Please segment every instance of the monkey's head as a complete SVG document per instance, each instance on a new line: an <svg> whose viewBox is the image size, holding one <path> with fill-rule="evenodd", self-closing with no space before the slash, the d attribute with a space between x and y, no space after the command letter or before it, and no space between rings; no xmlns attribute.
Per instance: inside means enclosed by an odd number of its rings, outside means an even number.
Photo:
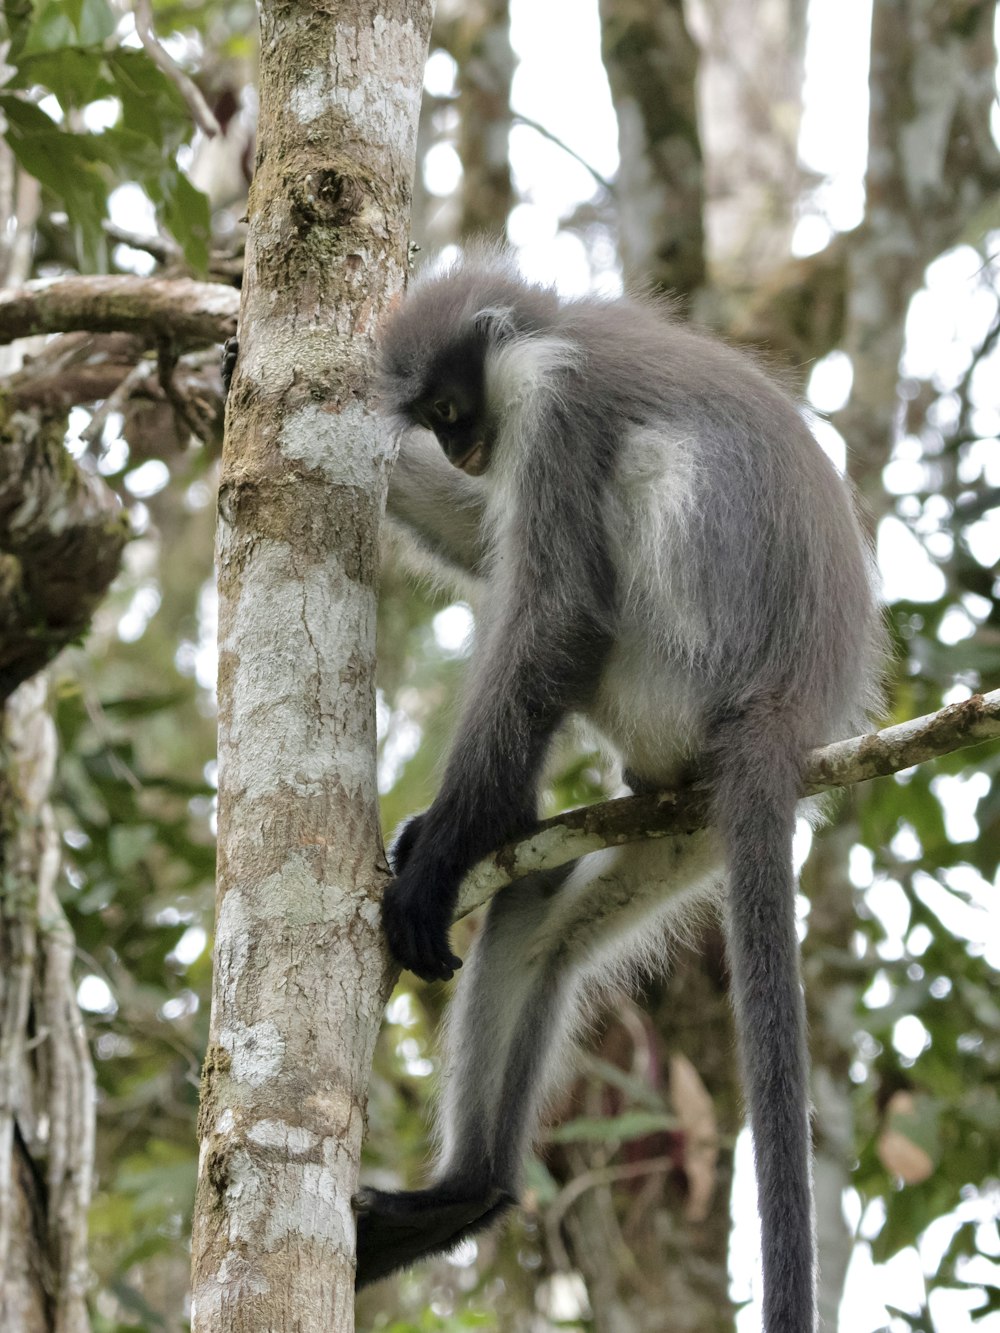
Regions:
<svg viewBox="0 0 1000 1333"><path fill-rule="evenodd" d="M378 380L383 409L399 428L417 426L432 430L451 464L478 477L489 467L498 427L490 407L488 371L491 354L514 338L529 336L547 326L559 307L555 293L527 284L506 257L482 249L469 255L444 274L418 281L388 321L382 335Z"/></svg>

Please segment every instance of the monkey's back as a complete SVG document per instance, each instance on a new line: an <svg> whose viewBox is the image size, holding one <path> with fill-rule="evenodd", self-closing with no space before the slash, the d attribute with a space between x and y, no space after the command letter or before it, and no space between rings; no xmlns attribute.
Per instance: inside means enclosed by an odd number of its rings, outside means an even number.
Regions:
<svg viewBox="0 0 1000 1333"><path fill-rule="evenodd" d="M601 417L624 422L617 445L606 522L618 569L626 573L619 589L620 636L595 701L595 720L606 729L612 723L601 699L634 700L634 716L611 727L628 751L664 755L664 729L675 735L677 754L691 753L716 700L730 709L752 699L770 698L812 745L861 728L878 699L883 634L873 589L872 562L849 489L814 439L794 402L742 353L671 322L658 309L642 302L585 300L564 306L556 333L584 350L584 361L572 374L586 375L588 391L609 395ZM667 712L657 736L648 734L658 708Z"/></svg>

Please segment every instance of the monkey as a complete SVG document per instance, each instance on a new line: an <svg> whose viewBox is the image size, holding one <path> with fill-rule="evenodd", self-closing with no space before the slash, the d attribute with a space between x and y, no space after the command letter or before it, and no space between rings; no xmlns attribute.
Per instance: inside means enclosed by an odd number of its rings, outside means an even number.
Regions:
<svg viewBox="0 0 1000 1333"><path fill-rule="evenodd" d="M570 298L522 279L510 254L470 251L445 272L417 280L382 331L379 378L382 408L403 444L389 490L388 515L429 557L477 587L475 642L460 719L435 800L404 825L388 855L394 876L381 904L385 936L396 961L427 981L450 979L461 965L448 940L460 882L476 860L534 827L541 771L554 734L569 714L582 714L618 757L633 788L666 790L697 770L708 785L712 827L686 838L656 840L592 854L570 866L518 880L494 897L451 1002L445 1041L439 1160L428 1188L396 1192L363 1187L357 1197L359 1287L477 1233L517 1203L523 1164L550 1096L571 1065L573 1039L589 998L642 967L657 966L671 936L706 903L723 911L743 1079L759 1187L766 1333L808 1333L816 1327L814 1234L804 1006L799 971L792 844L804 757L811 747L860 731L878 702L883 644L871 554L847 486L816 442L794 400L748 356L680 323L650 300Z"/></svg>

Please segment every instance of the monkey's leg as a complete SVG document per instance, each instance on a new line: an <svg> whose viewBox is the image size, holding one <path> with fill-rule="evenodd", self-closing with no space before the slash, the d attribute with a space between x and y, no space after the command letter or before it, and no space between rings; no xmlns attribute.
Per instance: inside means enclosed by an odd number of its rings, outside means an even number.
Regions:
<svg viewBox="0 0 1000 1333"><path fill-rule="evenodd" d="M359 1288L423 1257L445 1250L485 1227L516 1201L513 1186L502 1181L493 1164L490 1140L506 1064L520 1013L518 1006L496 1004L495 992L501 970L518 990L531 989L531 968L525 964L525 938L539 929L570 869L530 876L502 891L492 902L480 936L462 972L450 1007L444 1046L444 1098L438 1128L442 1145L436 1183L424 1190L397 1192L364 1189L358 1194L357 1283Z"/></svg>
<svg viewBox="0 0 1000 1333"><path fill-rule="evenodd" d="M718 854L710 834L658 841L591 855L570 870L529 877L501 891L493 901L482 934L462 974L451 1009L446 1038L444 1089L439 1128L441 1151L435 1183L425 1190L397 1193L366 1190L359 1198L358 1286L479 1232L516 1201L523 1163L547 1099L572 1067L573 1035L579 1023L584 993L610 978L620 980L635 964L662 965L664 932L697 899L704 900L718 883Z"/></svg>

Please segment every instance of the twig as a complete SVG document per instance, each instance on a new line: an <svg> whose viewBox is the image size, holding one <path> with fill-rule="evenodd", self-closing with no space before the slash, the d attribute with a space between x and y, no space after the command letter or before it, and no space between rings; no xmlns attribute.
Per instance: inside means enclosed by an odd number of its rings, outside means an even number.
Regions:
<svg viewBox="0 0 1000 1333"><path fill-rule="evenodd" d="M148 254L159 264L166 266L182 266L184 262L183 251L171 238L157 235L133 233L106 220L103 225L103 230L110 240ZM235 279L242 277L244 266L242 253L223 250L219 251L213 250L209 257L208 271L214 278Z"/></svg>
<svg viewBox="0 0 1000 1333"><path fill-rule="evenodd" d="M561 1190L545 1214L545 1227L548 1246L558 1270L569 1271L573 1268L560 1234L563 1218L578 1198L589 1190L600 1186L655 1173L668 1172L676 1166L675 1160L668 1154L643 1161L595 1169L577 1177Z"/></svg>
<svg viewBox="0 0 1000 1333"><path fill-rule="evenodd" d="M515 844L507 845L480 862L464 880L457 915L461 917L481 905L507 884L532 872L554 869L598 849L654 838L691 834L709 823L709 793L703 785L694 785L674 791L615 799L578 809L541 823L533 834ZM950 705L939 711L869 735L858 736L813 750L807 761L803 796L892 774L925 761L1000 736L1000 689Z"/></svg>
<svg viewBox="0 0 1000 1333"><path fill-rule="evenodd" d="M137 33L144 48L152 61L177 87L186 102L196 124L209 138L221 134L221 127L198 88L190 78L176 63L159 42L154 32L151 0L134 0L134 14Z"/></svg>
<svg viewBox="0 0 1000 1333"><path fill-rule="evenodd" d="M122 412L126 404L135 392L138 386L153 378L156 372L151 362L142 359L128 373L96 409L89 423L80 433L80 437L90 449L95 447L101 438L108 419L113 413Z"/></svg>
<svg viewBox="0 0 1000 1333"><path fill-rule="evenodd" d="M164 264L180 259L182 254L180 247L169 239L156 235L142 235L131 232L109 221L104 221L103 230L109 239L139 251L146 252L159 263Z"/></svg>
<svg viewBox="0 0 1000 1333"><path fill-rule="evenodd" d="M603 191L613 198L615 194L615 188L612 182L600 173L584 158L550 130L541 123L518 112L512 112L512 119L515 124L521 124L533 130L546 139L554 144L584 167Z"/></svg>

